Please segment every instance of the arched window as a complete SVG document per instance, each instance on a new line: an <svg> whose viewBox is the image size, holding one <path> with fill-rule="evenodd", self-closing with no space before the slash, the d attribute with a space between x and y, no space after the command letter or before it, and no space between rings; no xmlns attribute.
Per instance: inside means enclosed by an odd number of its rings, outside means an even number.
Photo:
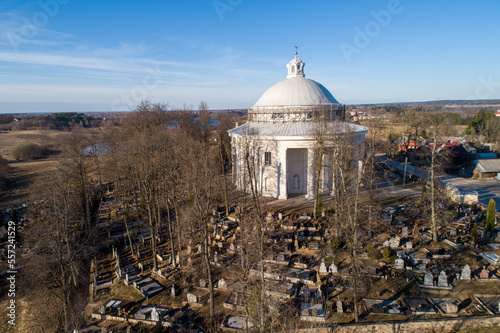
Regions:
<svg viewBox="0 0 500 333"><path fill-rule="evenodd" d="M291 68L291 74L294 74L295 72L295 70L296 66L294 65L292 65Z"/></svg>

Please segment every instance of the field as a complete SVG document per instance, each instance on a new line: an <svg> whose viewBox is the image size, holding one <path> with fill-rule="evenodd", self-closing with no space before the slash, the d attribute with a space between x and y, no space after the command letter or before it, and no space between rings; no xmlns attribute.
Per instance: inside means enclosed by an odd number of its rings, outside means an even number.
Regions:
<svg viewBox="0 0 500 333"><path fill-rule="evenodd" d="M10 189L0 194L0 209L22 204L28 199L29 195L34 189L36 179L55 169L60 159L60 150L61 144L64 140L70 134L67 132L40 130L28 130L26 131L18 131L0 132L0 155L9 161L11 172L12 183ZM41 146L47 147L51 152L51 154L41 159L26 161L16 161L13 154L15 147L24 143L34 143Z"/></svg>

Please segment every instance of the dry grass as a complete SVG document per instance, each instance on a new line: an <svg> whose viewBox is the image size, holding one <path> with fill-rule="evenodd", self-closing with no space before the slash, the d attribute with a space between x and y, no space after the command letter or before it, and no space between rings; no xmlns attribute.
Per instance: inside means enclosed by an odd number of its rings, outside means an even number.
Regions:
<svg viewBox="0 0 500 333"><path fill-rule="evenodd" d="M66 140L64 139L72 133L58 131L44 130L40 131L36 130L29 130L25 131L18 131L0 132L0 155L8 160L11 168L11 177L13 181L13 187L8 191L3 191L0 195L0 209L22 204L28 199L30 194L34 191L35 180L41 176L46 175L57 168L57 166L61 159L59 155L51 155L40 159L29 161L15 161L13 154L14 148L20 144L27 143L32 143L46 147L53 151L60 151L61 146Z"/></svg>

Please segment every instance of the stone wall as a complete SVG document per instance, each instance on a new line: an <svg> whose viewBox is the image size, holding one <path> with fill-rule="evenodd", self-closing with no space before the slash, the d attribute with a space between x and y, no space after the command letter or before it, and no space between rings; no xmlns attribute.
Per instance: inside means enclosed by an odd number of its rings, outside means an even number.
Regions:
<svg viewBox="0 0 500 333"><path fill-rule="evenodd" d="M473 317L469 317L431 320L420 320L401 322L384 322L360 324L351 324L339 326L337 328L334 332L343 333L365 333L400 332L466 332L473 328L496 328L500 330L500 316L475 316Z"/></svg>

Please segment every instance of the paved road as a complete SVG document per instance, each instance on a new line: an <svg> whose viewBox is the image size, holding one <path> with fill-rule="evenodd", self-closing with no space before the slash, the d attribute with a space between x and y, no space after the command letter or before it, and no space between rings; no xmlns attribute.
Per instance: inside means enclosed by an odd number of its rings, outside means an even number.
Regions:
<svg viewBox="0 0 500 333"><path fill-rule="evenodd" d="M440 174L436 177L441 183L448 182L461 191L477 191L479 195L478 201L488 206L489 199L492 199L496 202L497 212L500 208L500 181L495 179L481 180L453 176L445 174ZM377 161L380 163L384 163L399 170L404 170L404 164L390 159L385 156L377 156ZM427 179L429 176L428 172L419 168L411 166L411 168L407 168L407 173L412 174L423 179Z"/></svg>

